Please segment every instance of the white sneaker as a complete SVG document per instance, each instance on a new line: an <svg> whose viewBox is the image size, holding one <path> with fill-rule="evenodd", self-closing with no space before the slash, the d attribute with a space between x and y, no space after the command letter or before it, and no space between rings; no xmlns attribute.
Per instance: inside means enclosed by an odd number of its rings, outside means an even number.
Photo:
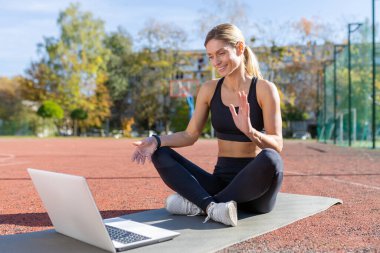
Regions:
<svg viewBox="0 0 380 253"><path fill-rule="evenodd" d="M204 214L203 210L201 209L196 205L183 197L177 193L171 195L166 199L166 203L165 207L168 212L174 214L185 215L189 215L193 216L200 215Z"/></svg>
<svg viewBox="0 0 380 253"><path fill-rule="evenodd" d="M207 216L204 222L204 223L211 219L218 222L222 223L226 225L235 226L237 226L237 205L235 201L229 201L231 202L223 203L219 203L211 202L207 209Z"/></svg>

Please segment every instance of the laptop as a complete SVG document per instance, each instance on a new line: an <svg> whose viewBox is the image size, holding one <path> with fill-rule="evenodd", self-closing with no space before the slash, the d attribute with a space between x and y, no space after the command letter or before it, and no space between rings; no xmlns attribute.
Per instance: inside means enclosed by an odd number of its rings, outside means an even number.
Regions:
<svg viewBox="0 0 380 253"><path fill-rule="evenodd" d="M172 231L142 223L124 219L120 217L111 219L103 220L93 198L85 178L85 177L28 168L28 172L55 228L57 232L103 249L112 252L118 252L142 246L169 240L179 235L178 232Z"/></svg>

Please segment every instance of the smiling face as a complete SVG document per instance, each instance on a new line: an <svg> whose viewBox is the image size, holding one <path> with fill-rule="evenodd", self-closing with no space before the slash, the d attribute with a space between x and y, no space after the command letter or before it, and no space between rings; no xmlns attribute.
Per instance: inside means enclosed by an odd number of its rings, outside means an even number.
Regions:
<svg viewBox="0 0 380 253"><path fill-rule="evenodd" d="M211 39L206 45L206 51L209 59L212 64L218 72L220 76L227 76L233 72L241 66L242 62L242 53L238 46L233 46L221 40Z"/></svg>

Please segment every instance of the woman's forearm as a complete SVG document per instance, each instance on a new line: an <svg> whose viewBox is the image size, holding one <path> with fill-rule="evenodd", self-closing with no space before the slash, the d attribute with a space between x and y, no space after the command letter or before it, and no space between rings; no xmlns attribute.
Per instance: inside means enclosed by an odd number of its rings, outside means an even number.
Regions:
<svg viewBox="0 0 380 253"><path fill-rule="evenodd" d="M190 146L194 144L197 141L198 137L199 136L189 134L189 133L185 131L180 131L182 132L178 132L168 135L164 135L160 136L161 142L161 146L176 147L181 147Z"/></svg>
<svg viewBox="0 0 380 253"><path fill-rule="evenodd" d="M250 132L247 135L256 145L262 149L266 148L270 148L275 150L280 153L282 151L283 145L283 140L281 136L275 135L271 135L262 133L253 128L252 128Z"/></svg>

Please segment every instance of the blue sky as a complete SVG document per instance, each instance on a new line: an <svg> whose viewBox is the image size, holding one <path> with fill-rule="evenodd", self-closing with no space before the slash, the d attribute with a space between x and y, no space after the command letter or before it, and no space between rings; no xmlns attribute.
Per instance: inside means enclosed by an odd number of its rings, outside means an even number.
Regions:
<svg viewBox="0 0 380 253"><path fill-rule="evenodd" d="M14 76L18 74L24 74L25 69L29 67L32 60L37 60L37 43L43 42L43 37L58 36L58 29L56 22L59 12L66 8L73 1L63 0L0 0L0 76ZM118 26L122 26L135 38L144 25L146 21L152 18L160 22L173 23L188 33L189 37L189 42L184 49L203 49L203 44L197 28L198 24L196 21L201 17L199 12L202 8L212 13L218 0L192 0L188 1L176 0L81 0L76 2L80 2L82 10L92 12L94 16L105 21L105 28L107 32L116 31ZM308 19L314 18L322 22L331 24L332 29L340 31L333 42L340 43L345 39L346 31L346 23L351 22L361 22L371 17L371 0L240 0L245 4L250 24L261 24L272 23L267 29L274 29L275 25L290 21L295 21L304 17ZM380 20L379 9L380 1L377 1L376 13L378 23ZM250 32L242 30L246 35Z"/></svg>

